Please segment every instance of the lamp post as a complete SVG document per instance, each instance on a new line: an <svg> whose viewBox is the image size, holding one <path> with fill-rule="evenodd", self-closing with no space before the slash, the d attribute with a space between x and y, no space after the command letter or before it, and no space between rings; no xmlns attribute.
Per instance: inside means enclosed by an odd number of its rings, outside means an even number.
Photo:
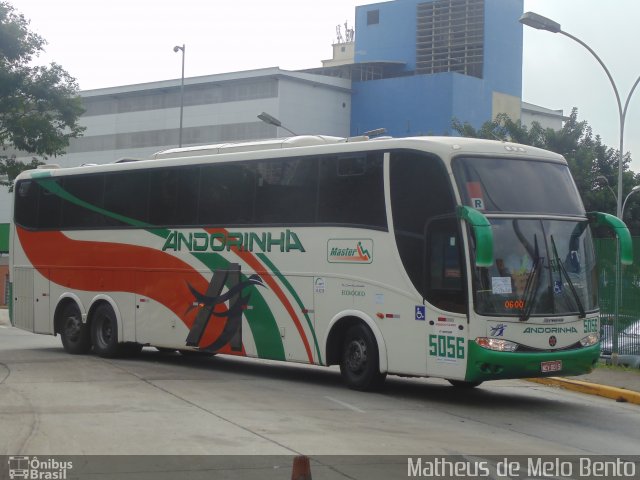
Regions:
<svg viewBox="0 0 640 480"><path fill-rule="evenodd" d="M182 51L181 89L180 92L180 113L179 136L179 147L182 148L182 140L183 120L184 98L184 78L185 56L185 43L181 46L174 46L173 51L177 53L178 51Z"/></svg>
<svg viewBox="0 0 640 480"><path fill-rule="evenodd" d="M635 185L630 192L626 197L623 203L622 208L622 217L624 216L624 212L626 204L627 201L632 194L638 191L640 191L640 185Z"/></svg>
<svg viewBox="0 0 640 480"><path fill-rule="evenodd" d="M545 30L554 33L559 33L575 41L584 47L593 55L604 70L613 88L616 98L619 116L619 157L617 207L617 217L622 219L622 200L623 192L622 179L624 152L623 148L624 128L627 111L630 99L640 81L640 75L635 81L627 97L623 107L617 86L607 67L593 49L584 42L576 37L562 30L560 24L550 19L533 12L525 12L519 20L524 25L541 30Z"/></svg>
<svg viewBox="0 0 640 480"><path fill-rule="evenodd" d="M262 114L257 115L257 118L267 124L282 128L290 133L295 136L297 136L297 134L282 124L280 120L265 112L260 113Z"/></svg>
<svg viewBox="0 0 640 480"><path fill-rule="evenodd" d="M615 193L611 187L606 177L602 175L600 175L596 177L596 180L600 182L601 184L604 183L612 194L617 204L617 197Z"/></svg>

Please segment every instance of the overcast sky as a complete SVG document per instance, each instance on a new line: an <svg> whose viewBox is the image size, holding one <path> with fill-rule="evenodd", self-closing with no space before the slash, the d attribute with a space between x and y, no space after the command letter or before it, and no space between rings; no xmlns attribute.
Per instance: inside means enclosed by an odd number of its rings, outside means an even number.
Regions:
<svg viewBox="0 0 640 480"><path fill-rule="evenodd" d="M290 70L321 66L321 60L331 58L336 26L348 21L350 28L354 25L355 6L374 2L349 0L155 0L8 0L31 21L31 29L47 39L46 53L40 57L39 63L57 62L76 78L82 90L180 78L180 54L172 51L174 45L186 43L186 77L278 66ZM523 101L554 109L563 109L567 115L575 105L579 110L579 119L588 121L596 134L600 134L607 145L618 148L619 139L619 116L614 94L603 70L585 48L565 36L524 27ZM640 72L640 55L636 52L640 14L640 0L524 0L525 11L534 11L560 23L563 30L576 36L591 46L607 65L617 85L624 104L630 89ZM630 103L625 129L625 147L635 158L632 169L640 173L640 92L636 92Z"/></svg>

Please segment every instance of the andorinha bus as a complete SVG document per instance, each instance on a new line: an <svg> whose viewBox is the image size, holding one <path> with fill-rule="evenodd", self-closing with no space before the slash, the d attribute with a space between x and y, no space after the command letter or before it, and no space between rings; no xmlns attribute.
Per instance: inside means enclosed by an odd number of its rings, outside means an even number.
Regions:
<svg viewBox="0 0 640 480"><path fill-rule="evenodd" d="M622 262L631 263L631 239L624 224L608 214L586 214L564 158L551 152L510 143L460 138L387 138L304 136L293 138L166 150L147 160L71 168L49 168L24 172L16 180L11 240L12 321L17 327L38 333L60 335L66 351L77 354L92 352L105 357L137 353L144 346L208 355L225 354L325 365L339 365L348 387L365 390L379 386L387 374L442 377L457 386L475 386L486 380L553 375L576 375L590 371L599 357L599 321L595 260L589 224L609 225L620 239Z"/></svg>

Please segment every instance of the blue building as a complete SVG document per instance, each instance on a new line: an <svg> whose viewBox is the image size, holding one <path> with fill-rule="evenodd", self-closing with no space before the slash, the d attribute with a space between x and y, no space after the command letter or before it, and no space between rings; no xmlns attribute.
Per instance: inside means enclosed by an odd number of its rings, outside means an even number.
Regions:
<svg viewBox="0 0 640 480"><path fill-rule="evenodd" d="M388 135L403 136L451 133L452 118L478 126L503 111L513 118L520 118L522 79L522 27L518 20L523 12L523 0L395 0L357 7L353 51L353 63L348 66L352 87L351 134L355 135L378 128L386 128ZM346 72L346 64L341 71Z"/></svg>

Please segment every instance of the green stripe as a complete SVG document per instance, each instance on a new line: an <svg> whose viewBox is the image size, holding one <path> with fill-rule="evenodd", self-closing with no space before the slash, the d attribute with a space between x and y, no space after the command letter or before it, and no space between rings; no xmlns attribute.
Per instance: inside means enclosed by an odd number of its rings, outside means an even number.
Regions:
<svg viewBox="0 0 640 480"><path fill-rule="evenodd" d="M265 254L261 253L256 254L280 280L294 298L305 318L312 334L318 358L320 364L322 364L322 358L315 330L303 304L303 303L293 287L282 273L274 265Z"/></svg>
<svg viewBox="0 0 640 480"><path fill-rule="evenodd" d="M252 310L246 310L244 313L251 330L259 357L278 360L286 360L284 347L277 323L265 299L259 291L258 287L252 286L250 289ZM150 233L165 239L170 235L170 230L161 228L155 228L150 224L117 214L93 205L78 198L66 191L52 178L38 180L41 186L59 197L76 205L132 226L145 229ZM210 253L190 253L208 267L212 272L219 268L226 269L229 263L225 258L218 254ZM243 280L248 279L243 274Z"/></svg>
<svg viewBox="0 0 640 480"><path fill-rule="evenodd" d="M50 178L50 179L39 180L38 183L52 193L74 204L116 220L135 227L144 228L152 227L152 225L150 224L126 217L109 211L96 206L82 200L76 197L65 190L57 183L55 179ZM169 232L167 229L165 239ZM154 230L151 232L157 234Z"/></svg>

